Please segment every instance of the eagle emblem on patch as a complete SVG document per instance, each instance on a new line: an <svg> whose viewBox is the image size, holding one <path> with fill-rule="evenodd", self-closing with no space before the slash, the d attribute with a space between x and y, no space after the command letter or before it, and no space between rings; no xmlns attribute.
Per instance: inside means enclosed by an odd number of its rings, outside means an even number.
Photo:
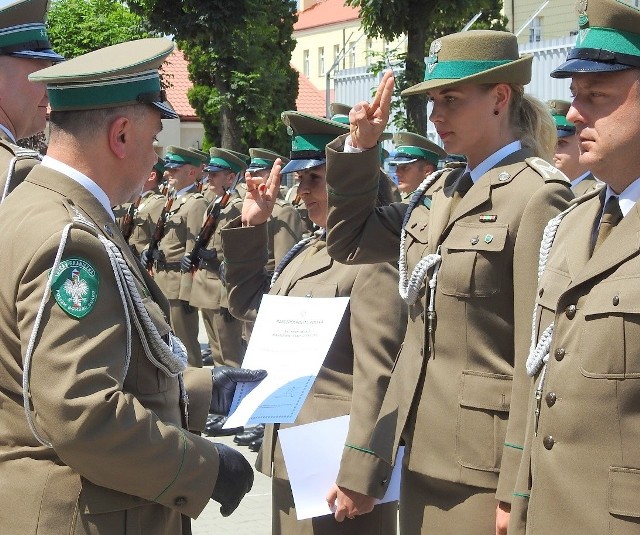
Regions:
<svg viewBox="0 0 640 535"><path fill-rule="evenodd" d="M92 264L81 258L67 258L60 262L55 271L52 278L51 291L58 305L69 315L79 319L89 314L96 304L98 296L99 279L96 270Z"/></svg>
<svg viewBox="0 0 640 535"><path fill-rule="evenodd" d="M427 69L430 75L435 68L438 62L438 54L442 48L442 44L440 39L436 39L431 43L429 51L429 57L427 61Z"/></svg>
<svg viewBox="0 0 640 535"><path fill-rule="evenodd" d="M584 28L589 23L588 17L586 12L588 7L588 0L578 0L575 7L578 15L578 23L580 28Z"/></svg>

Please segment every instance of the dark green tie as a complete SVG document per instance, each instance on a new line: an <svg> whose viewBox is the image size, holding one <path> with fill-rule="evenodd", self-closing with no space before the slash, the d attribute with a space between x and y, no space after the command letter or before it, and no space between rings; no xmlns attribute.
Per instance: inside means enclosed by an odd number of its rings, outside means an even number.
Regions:
<svg viewBox="0 0 640 535"><path fill-rule="evenodd" d="M615 226L622 220L623 216L619 204L617 196L610 196L605 205L598 231L593 250L594 253L609 235Z"/></svg>

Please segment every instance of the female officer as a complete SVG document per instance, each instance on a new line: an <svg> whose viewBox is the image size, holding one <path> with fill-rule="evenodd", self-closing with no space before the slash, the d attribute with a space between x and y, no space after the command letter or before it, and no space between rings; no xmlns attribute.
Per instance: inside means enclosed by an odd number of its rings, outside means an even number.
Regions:
<svg viewBox="0 0 640 535"><path fill-rule="evenodd" d="M296 112L284 112L283 118L293 135L291 161L282 169L282 173L295 172L298 180L298 192L307 207L309 218L322 229L293 248L276 268L273 277L265 276L267 241L266 225L279 187L279 159L265 185L260 178L246 177L247 189L241 217L230 223L222 232L226 280L230 312L241 319L254 320L263 294L325 298L350 296L350 302L320 371L294 425L350 414L354 424L350 425L338 480L366 494L378 478L364 479L360 467L363 447L367 445L406 325L406 306L397 294L398 269L387 263L363 266L345 266L328 257L324 235L328 206L325 172L325 145L348 129L345 125ZM393 503L378 506L369 514L338 524L327 507L328 515L303 521L297 520L289 481L275 427L268 424L257 468L272 478L272 525L274 534L367 534L392 535L396 532L397 505ZM379 163L378 159L375 191L379 193ZM385 177L381 184L389 184Z"/></svg>
<svg viewBox="0 0 640 535"><path fill-rule="evenodd" d="M393 83L390 73L385 74L373 104L360 103L350 112L350 133L327 146L327 181L329 189L328 247L331 257L348 264L399 261L401 297L409 304L409 321L405 338L369 446L369 473L380 475L378 490L367 497L346 486L337 493L337 516L359 514L384 492L398 443L405 441L400 507L400 525L402 534L474 535L504 532L524 433L518 424L506 439L514 366L524 365L530 336L531 313L537 281L537 256L545 223L565 207L572 196L565 177L548 163L555 140L555 129L545 106L524 94L523 88L531 78L531 56L519 58L516 37L506 32L478 30L444 36L431 44L424 82L406 90L404 94L426 93L434 108L430 117L448 153L466 155L467 166L443 169L426 178L408 205L374 206L377 135L386 124ZM501 466L506 470L498 485Z"/></svg>

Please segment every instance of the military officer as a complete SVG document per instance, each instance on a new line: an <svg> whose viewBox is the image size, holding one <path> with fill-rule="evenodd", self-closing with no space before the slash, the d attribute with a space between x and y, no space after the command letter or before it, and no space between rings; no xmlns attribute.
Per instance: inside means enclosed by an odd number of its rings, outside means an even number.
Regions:
<svg viewBox="0 0 640 535"><path fill-rule="evenodd" d="M420 186L410 203L374 209L379 135L388 119L394 80L390 71L384 75L373 104L361 102L350 112L350 133L327 146L327 181L329 190L328 251L338 261L350 263L400 261L400 293L409 306L407 331L370 441L362 455L369 458L372 485L364 492L372 499L383 495L399 443L405 443L400 502L400 525L402 534L476 535L480 533L504 533L515 481L499 479L501 467L518 464L520 450L503 450L511 399L513 369L524 362L529 343L531 312L536 287L537 265L534 261L546 222L565 208L572 196L567 179L543 158L549 158L555 145L555 129L546 105L525 94L523 86L530 82L532 57L519 55L516 36L505 31L473 30L441 37L432 43L424 82L406 90L405 94L427 93L434 106L430 116L448 153L465 155L468 164L438 171ZM336 516L355 515L366 502L361 490L339 483L344 495L339 494Z"/></svg>
<svg viewBox="0 0 640 535"><path fill-rule="evenodd" d="M410 132L403 131L393 134L393 141L396 147L396 153L393 159L388 162L396 167L395 173L398 181L398 188L402 194L402 201L408 203L413 193L428 175L437 170L439 160L445 158L447 154L441 147L422 136Z"/></svg>
<svg viewBox="0 0 640 535"><path fill-rule="evenodd" d="M569 178L573 192L576 196L580 196L599 187L600 183L594 175L579 161L580 147L575 125L567 120L566 116L571 104L567 101L561 100L549 100L548 104L556 126L558 139L553 157L553 162L556 168L560 170Z"/></svg>
<svg viewBox="0 0 640 535"><path fill-rule="evenodd" d="M139 265L115 224L111 206L127 201L141 188L156 158L152 141L162 128L161 118L177 117L164 98L157 69L174 47L167 39L145 39L109 47L30 74L34 82L47 83L51 108L49 153L6 200L0 212L2 259L0 361L0 498L5 512L0 517L0 534L37 533L44 535L124 535L136 533L175 535L190 533L188 517L197 517L211 497L221 503L223 516L231 513L253 482L252 469L239 453L190 432L202 430L208 410L225 411L237 380L254 379L264 374L235 369L213 370L186 369L186 351L167 323L169 307L156 284Z"/></svg>
<svg viewBox="0 0 640 535"><path fill-rule="evenodd" d="M282 296L304 296L316 298L350 297L350 305L338 329L323 365L294 424L298 425L348 414L352 416L346 447L342 459L341 477L353 485L367 486L366 476L362 477L362 454L359 448L367 443L380 405L379 390L385 390L393 361L403 336L406 308L396 292L397 268L389 264L362 266L344 266L329 257L322 231L296 245L285 257L272 275L265 269L268 256L267 220L278 193L280 162L276 161L269 179L247 177L247 193L241 216L230 222L222 231L225 268L231 311L247 320L254 320L264 292ZM267 428L257 468L272 478L272 533L288 535L303 534L329 535L378 533L392 535L396 532L396 503L378 505L373 512L340 524L331 515L298 521L276 426L271 425ZM345 125L290 110L282 118L293 133L291 160L284 168L284 172L295 172L299 183L298 190L308 206L310 216L317 226L325 227L327 211L327 192L325 179L325 144L347 130ZM386 180L379 175L382 190L386 185Z"/></svg>
<svg viewBox="0 0 640 535"><path fill-rule="evenodd" d="M17 146L18 140L34 135L44 130L48 101L45 84L28 82L28 75L35 71L64 60L64 58L52 50L46 32L44 21L49 0L23 0L10 3L0 9L0 202L2 202L10 191L23 180L31 168L37 163L39 156L36 152Z"/></svg>
<svg viewBox="0 0 640 535"><path fill-rule="evenodd" d="M600 190L587 193L549 227L542 254L532 351L522 372L536 378L526 411L528 420L525 445L509 533L524 533L531 534L625 534L639 533L640 451L637 446L640 439L640 318L638 304L640 261L638 235L640 228L640 154L637 148L640 137L640 11L616 0L592 0L580 4L578 40L565 61L550 74L555 78L571 78L572 103L566 118L576 126L580 149L580 162L607 185Z"/></svg>
<svg viewBox="0 0 640 535"><path fill-rule="evenodd" d="M164 163L168 177L168 184L173 190L175 198L167 215L163 234L157 250L153 251L155 270L155 280L169 301L171 308L171 325L176 334L183 342L187 348L190 366L202 367L202 359L198 337L199 322L197 310L189 303L190 299L192 278L190 273L181 272L181 261L193 248L207 205L203 195L197 192L196 181L200 176L202 160L201 155L185 148L170 146L167 150ZM143 250L143 265L147 262L148 249Z"/></svg>

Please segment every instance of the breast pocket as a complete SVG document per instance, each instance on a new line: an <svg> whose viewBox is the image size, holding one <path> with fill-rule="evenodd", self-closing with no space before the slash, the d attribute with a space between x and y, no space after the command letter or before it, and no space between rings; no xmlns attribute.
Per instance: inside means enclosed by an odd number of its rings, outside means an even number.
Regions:
<svg viewBox="0 0 640 535"><path fill-rule="evenodd" d="M298 280L291 288L287 295L297 297L312 297L321 298L338 297L338 291L337 284L331 283L316 282L305 280Z"/></svg>
<svg viewBox="0 0 640 535"><path fill-rule="evenodd" d="M505 266L511 264L506 261L507 254L505 250L508 234L508 225L488 225L460 222L455 225L443 243L441 250L442 256L442 262L438 276L440 291L446 295L462 297L486 297L499 293L505 273Z"/></svg>
<svg viewBox="0 0 640 535"><path fill-rule="evenodd" d="M165 239L170 242L186 243L187 235L187 227L185 219L180 214L173 214L168 220L165 225Z"/></svg>
<svg viewBox="0 0 640 535"><path fill-rule="evenodd" d="M594 378L640 378L640 353L636 350L640 345L640 278L619 278L605 281L593 288L587 297L583 308L584 322L580 333L579 352L581 372L584 376Z"/></svg>

